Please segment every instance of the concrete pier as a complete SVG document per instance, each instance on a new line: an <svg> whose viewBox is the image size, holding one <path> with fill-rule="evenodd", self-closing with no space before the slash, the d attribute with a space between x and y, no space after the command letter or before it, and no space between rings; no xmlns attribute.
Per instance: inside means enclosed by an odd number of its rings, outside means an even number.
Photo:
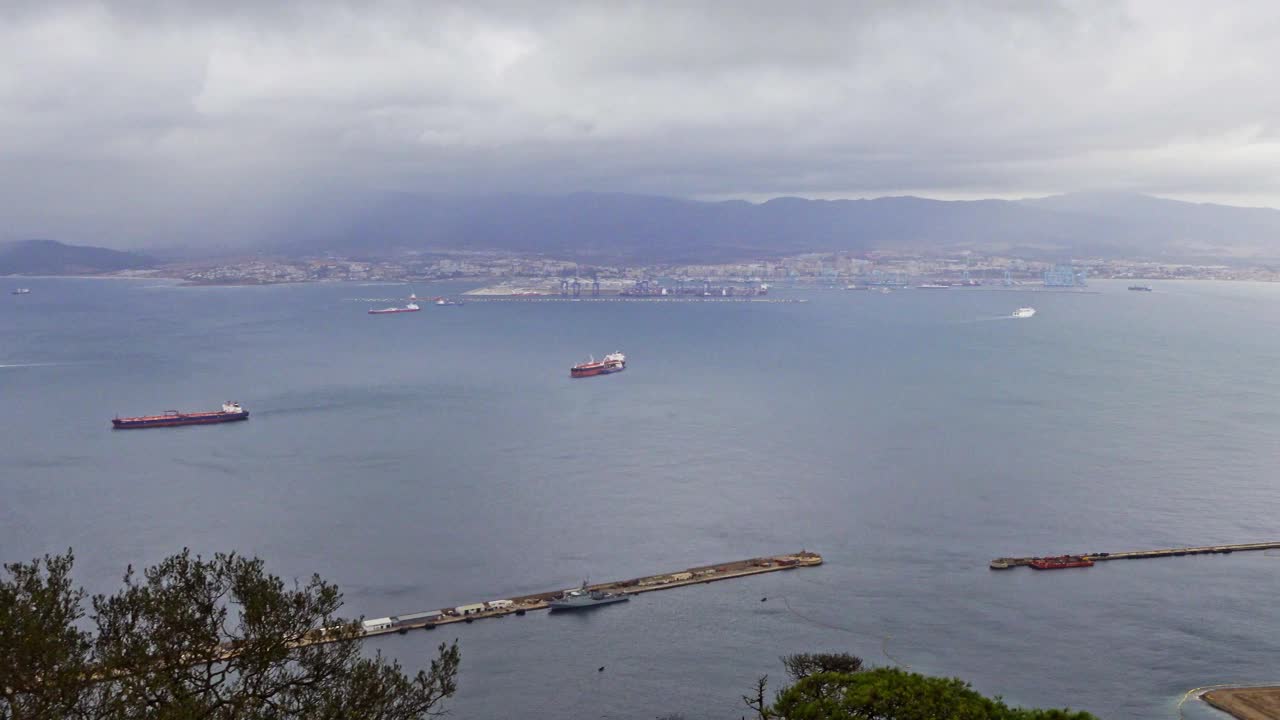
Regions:
<svg viewBox="0 0 1280 720"><path fill-rule="evenodd" d="M588 589L627 595L637 594L799 568L821 565L823 560L819 554L805 551L796 553L755 558L690 568L680 571L625 580L588 585ZM537 594L492 600L365 621L363 636L368 637L393 633L402 633L416 629L429 629L442 625L512 615L522 615L530 611L549 609L548 601L564 593L563 589Z"/></svg>
<svg viewBox="0 0 1280 720"><path fill-rule="evenodd" d="M1171 557L1191 555L1218 554L1228 554L1239 551L1254 551L1274 549L1280 549L1280 542L1267 542L1190 547L1116 552L1098 552L1071 554L1065 556L1094 562ZM1038 556L1034 557L1004 557L993 559L988 566L992 569L1001 570L1019 566L1030 566L1032 562L1053 556Z"/></svg>

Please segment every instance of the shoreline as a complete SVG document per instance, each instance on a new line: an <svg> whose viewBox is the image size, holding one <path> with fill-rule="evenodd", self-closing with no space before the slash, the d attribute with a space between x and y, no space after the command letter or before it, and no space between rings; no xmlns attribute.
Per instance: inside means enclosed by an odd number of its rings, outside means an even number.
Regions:
<svg viewBox="0 0 1280 720"><path fill-rule="evenodd" d="M1277 720L1280 716L1280 686L1274 685L1222 688L1208 690L1199 696L1205 703L1240 720Z"/></svg>
<svg viewBox="0 0 1280 720"><path fill-rule="evenodd" d="M11 280L75 279L80 280L126 280L163 282L179 287L259 287L283 285L327 284L348 284L360 286L393 286L444 283L477 283L493 279L489 276L388 280L324 278L291 280L220 282L191 281L181 276L163 274L119 274L113 273L68 275L22 274L0 274L0 279ZM508 287L488 285L465 291L461 294L476 298L565 298L555 288ZM775 278L777 279L724 280L731 285L765 282L777 289L808 289L854 291L875 291L875 286L838 287L818 278ZM1021 293L1098 295L1104 292L1086 286L1079 288L1057 288L1031 284L1010 287L994 284L973 287L953 286L951 290ZM1269 285L1280 284L1280 279L1273 280L1253 278L1121 278L1098 277L1092 279L1100 282L1217 283L1235 283ZM622 294L611 288L597 297L616 297ZM622 295L622 297L653 298L672 296ZM895 288L894 292L918 289L914 287ZM702 297L689 295L675 297Z"/></svg>
<svg viewBox="0 0 1280 720"><path fill-rule="evenodd" d="M0 275L4 279L76 279L128 280L151 281L163 280L177 283L182 279L165 276L140 275L99 274L95 275L42 275L20 274Z"/></svg>

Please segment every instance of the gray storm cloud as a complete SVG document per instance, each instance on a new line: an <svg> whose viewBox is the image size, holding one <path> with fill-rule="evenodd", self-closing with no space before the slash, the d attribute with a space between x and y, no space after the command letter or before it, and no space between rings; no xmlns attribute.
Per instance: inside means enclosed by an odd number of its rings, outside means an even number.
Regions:
<svg viewBox="0 0 1280 720"><path fill-rule="evenodd" d="M1036 194L1097 188L1280 204L1280 147L1274 134L1280 103L1267 71L1277 65L1280 10L1270 3L1052 2L353 3L314 1L260 8L258 3L20 3L0 5L0 237L45 236L115 245L249 240L266 225L319 201L377 191L466 192L622 191L697 197L866 196L906 191L942 197Z"/></svg>

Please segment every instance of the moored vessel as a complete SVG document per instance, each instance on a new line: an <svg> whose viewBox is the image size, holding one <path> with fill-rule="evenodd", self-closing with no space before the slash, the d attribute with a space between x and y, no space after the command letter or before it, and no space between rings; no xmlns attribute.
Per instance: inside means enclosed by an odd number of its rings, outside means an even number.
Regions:
<svg viewBox="0 0 1280 720"><path fill-rule="evenodd" d="M560 596L548 601L548 605L551 610L565 610L582 609L607 604L628 601L629 597L625 595L589 589L585 580L579 588L566 591Z"/></svg>
<svg viewBox="0 0 1280 720"><path fill-rule="evenodd" d="M367 312L372 315L391 314L414 312L420 311L420 307L415 303L411 302L403 307L394 307L379 309L371 309Z"/></svg>
<svg viewBox="0 0 1280 720"><path fill-rule="evenodd" d="M176 411L168 411L159 415L118 418L112 419L113 429L126 429L211 424L247 420L250 413L241 407L239 403L229 401L224 403L219 411L184 413Z"/></svg>
<svg viewBox="0 0 1280 720"><path fill-rule="evenodd" d="M1066 569L1071 568L1090 567L1094 565L1094 560L1084 556L1065 555L1059 556L1036 558L1032 559L1028 564L1033 568L1039 570Z"/></svg>
<svg viewBox="0 0 1280 720"><path fill-rule="evenodd" d="M595 361L593 357L586 362L572 367L570 373L572 378L588 377L619 372L626 368L626 359L624 354L620 352L615 352L607 355L601 361Z"/></svg>

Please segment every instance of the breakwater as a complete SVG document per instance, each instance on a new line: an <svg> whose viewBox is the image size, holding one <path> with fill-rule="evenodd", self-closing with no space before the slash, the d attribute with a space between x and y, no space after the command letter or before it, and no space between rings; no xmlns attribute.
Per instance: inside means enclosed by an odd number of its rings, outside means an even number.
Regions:
<svg viewBox="0 0 1280 720"><path fill-rule="evenodd" d="M678 571L623 580L587 585L589 590L628 595L644 593L746 577L760 574L822 565L824 559L817 553L802 551L796 553L762 557L694 567ZM523 615L528 612L549 609L549 600L563 594L563 589L548 592L414 612L364 620L362 629L365 637L406 632L416 629L430 629L441 625L514 615Z"/></svg>
<svg viewBox="0 0 1280 720"><path fill-rule="evenodd" d="M1251 543L1217 545L1115 552L1096 552L1050 556L1012 557L1002 557L991 560L989 565L991 569L1001 570L1021 566L1031 566L1035 563L1045 561L1059 561L1075 559L1092 563L1105 561L1147 559L1193 555L1220 554L1228 554L1241 551L1257 551L1273 549L1280 549L1280 541Z"/></svg>

